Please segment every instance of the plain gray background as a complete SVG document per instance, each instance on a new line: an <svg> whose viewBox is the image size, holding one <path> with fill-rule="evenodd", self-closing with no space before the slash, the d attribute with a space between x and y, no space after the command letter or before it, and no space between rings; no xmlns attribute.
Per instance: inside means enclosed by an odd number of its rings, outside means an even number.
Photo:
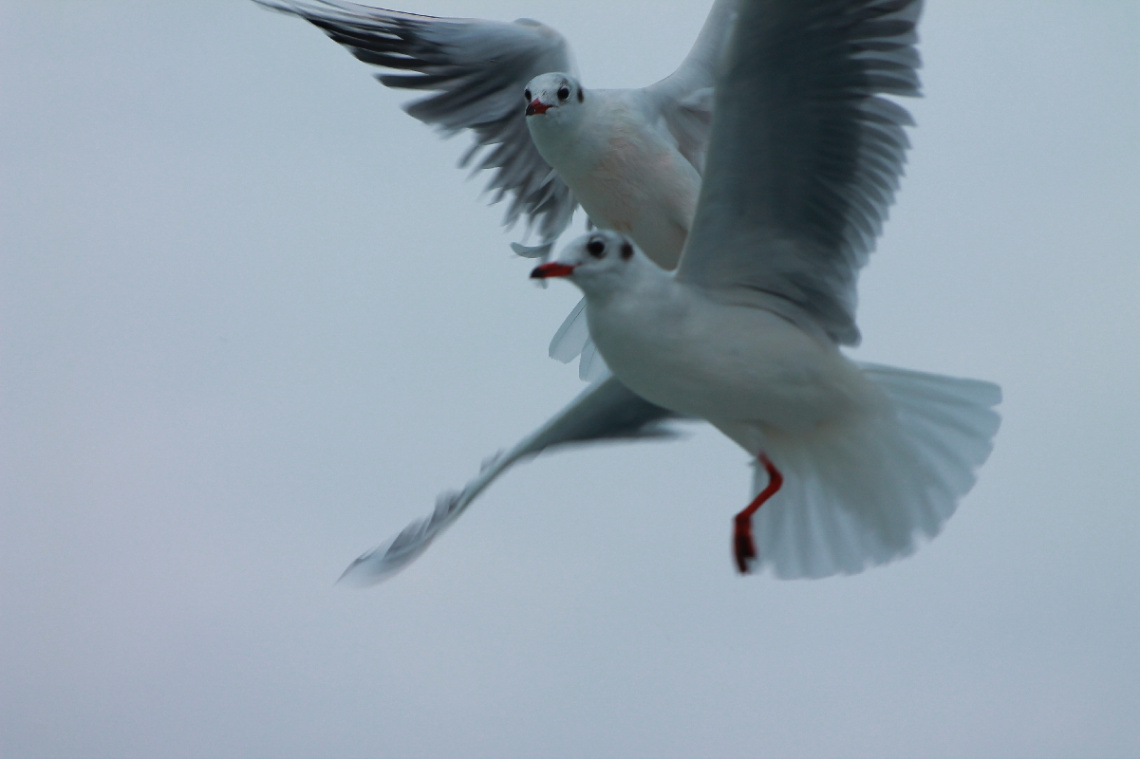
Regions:
<svg viewBox="0 0 1140 759"><path fill-rule="evenodd" d="M547 342L578 294L563 283L533 287L498 219L454 165L467 141L444 142L397 108L405 98L374 83L367 69L306 24L238 0L1 0L0 30L0 755L6 757L727 756L802 757L1134 757L1140 754L1140 498L1140 305L1140 2L929 0L921 27L925 99L908 104L919 121L903 190L861 285L862 359L999 381L1007 394L995 453L942 536L905 561L849 578L793 582L735 576L729 551L731 517L749 497L747 456L708 427L681 442L604 447L540 458L507 474L409 571L368 592L333 585L350 559L429 511L439 490L461 485L490 453L519 439L581 389L575 370L546 359ZM406 10L507 19L536 15L572 39L587 87L644 85L671 72L695 37L709 2L406 1Z"/></svg>

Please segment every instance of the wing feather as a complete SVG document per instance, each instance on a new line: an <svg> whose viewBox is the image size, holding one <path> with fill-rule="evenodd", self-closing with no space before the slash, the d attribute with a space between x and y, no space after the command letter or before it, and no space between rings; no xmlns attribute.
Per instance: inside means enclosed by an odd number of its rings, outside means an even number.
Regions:
<svg viewBox="0 0 1140 759"><path fill-rule="evenodd" d="M729 34L735 19L739 0L715 0L698 37L689 53L677 70L664 79L644 89L644 93L655 102L682 155L697 169L698 173L703 173L710 134L713 98L717 69Z"/></svg>
<svg viewBox="0 0 1140 759"><path fill-rule="evenodd" d="M841 344L857 344L855 283L885 220L899 183L909 142L903 128L914 123L904 108L882 96L918 96L919 90L916 25L922 0L743 0L722 75L718 81L707 170L693 230L678 270L678 279L776 310L797 321L810 323Z"/></svg>
<svg viewBox="0 0 1140 759"><path fill-rule="evenodd" d="M341 579L359 586L372 585L390 577L418 558L434 539L452 524L479 494L512 465L554 448L606 441L630 441L667 438L677 435L678 431L669 424L684 418L640 398L603 369L602 376L548 421L513 447L487 461L478 475L460 491L441 494L431 515L410 524L394 538L357 558L345 571Z"/></svg>
<svg viewBox="0 0 1140 759"><path fill-rule="evenodd" d="M254 0L261 5L298 16L316 26L366 64L389 70L375 75L382 84L392 88L433 92L404 105L405 112L449 136L470 130L475 140L460 166L492 172L487 186L493 203L510 198L503 224L510 226L523 218L546 240L553 240L568 226L576 204L569 189L538 153L525 126L523 88L536 75L557 71L576 72L568 42L554 29L526 18L513 22L434 17L359 5L338 0Z"/></svg>

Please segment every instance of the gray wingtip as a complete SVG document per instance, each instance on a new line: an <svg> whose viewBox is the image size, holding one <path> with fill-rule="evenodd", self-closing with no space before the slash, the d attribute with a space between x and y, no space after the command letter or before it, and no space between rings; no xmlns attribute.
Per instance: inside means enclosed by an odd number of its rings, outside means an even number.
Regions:
<svg viewBox="0 0 1140 759"><path fill-rule="evenodd" d="M410 531L422 532L427 519L409 526L400 536L361 555L348 566L337 580L337 584L361 589L374 586L390 578L404 569L423 553L430 544L433 536L414 541L409 545L399 545L404 534Z"/></svg>
<svg viewBox="0 0 1140 759"><path fill-rule="evenodd" d="M440 494L432 515L409 524L394 538L361 555L348 566L336 583L359 588L371 587L380 583L400 572L418 558L428 547L437 535L449 526L463 509L471 497L464 498L464 493L451 491Z"/></svg>

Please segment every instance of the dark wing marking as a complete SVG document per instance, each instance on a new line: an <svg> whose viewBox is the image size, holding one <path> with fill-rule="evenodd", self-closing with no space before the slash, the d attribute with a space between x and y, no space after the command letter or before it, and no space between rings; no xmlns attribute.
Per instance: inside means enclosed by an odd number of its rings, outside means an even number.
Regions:
<svg viewBox="0 0 1140 759"><path fill-rule="evenodd" d="M535 149L525 123L523 90L533 76L558 71L573 73L574 65L566 40L552 28L524 18L511 23L473 19L438 18L330 0L254 0L259 4L304 18L347 49L360 61L387 70L375 76L387 87L434 92L404 105L406 112L448 136L470 129L475 142L459 164L494 172L486 188L492 192L492 204L510 198L503 224L511 226L523 216L547 240L552 240L568 226L575 206L570 190Z"/></svg>

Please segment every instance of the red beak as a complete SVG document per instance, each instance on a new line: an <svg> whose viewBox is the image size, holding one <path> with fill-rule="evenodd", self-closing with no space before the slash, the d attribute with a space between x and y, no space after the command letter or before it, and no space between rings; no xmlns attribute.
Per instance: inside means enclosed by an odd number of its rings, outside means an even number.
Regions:
<svg viewBox="0 0 1140 759"><path fill-rule="evenodd" d="M535 279L544 279L569 276L573 273L575 266L552 262L539 265L530 273L530 278Z"/></svg>
<svg viewBox="0 0 1140 759"><path fill-rule="evenodd" d="M543 114L550 109L551 106L543 103L535 97L527 106L525 112L527 117L528 116L539 114Z"/></svg>

